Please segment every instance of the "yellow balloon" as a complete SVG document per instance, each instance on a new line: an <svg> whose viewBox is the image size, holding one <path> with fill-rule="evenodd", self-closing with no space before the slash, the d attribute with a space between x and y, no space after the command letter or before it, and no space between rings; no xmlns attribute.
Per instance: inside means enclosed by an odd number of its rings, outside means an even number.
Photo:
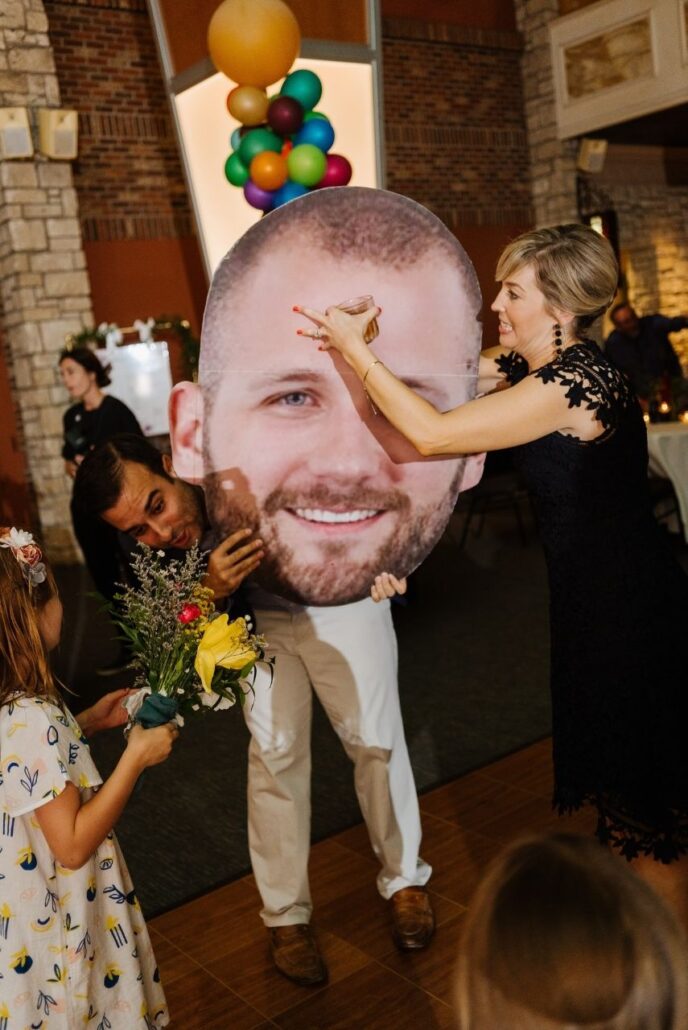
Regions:
<svg viewBox="0 0 688 1030"><path fill-rule="evenodd" d="M265 87L285 76L298 55L300 43L300 32L297 20L283 0L223 0L212 16L208 30L208 45L211 58L216 68L234 81L243 85Z"/></svg>
<svg viewBox="0 0 688 1030"><path fill-rule="evenodd" d="M253 86L244 85L235 87L227 97L227 106L230 113L235 119L244 125L255 126L263 123L266 119L268 108L268 99L265 91Z"/></svg>

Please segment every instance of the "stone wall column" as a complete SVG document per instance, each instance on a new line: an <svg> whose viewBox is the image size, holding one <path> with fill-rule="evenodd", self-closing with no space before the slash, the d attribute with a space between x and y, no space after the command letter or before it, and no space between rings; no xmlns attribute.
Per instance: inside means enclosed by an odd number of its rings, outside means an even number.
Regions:
<svg viewBox="0 0 688 1030"><path fill-rule="evenodd" d="M524 38L522 72L526 122L530 149L532 196L536 225L541 226L575 221L579 221L576 192L576 159L578 140L560 141L557 136L554 83L548 28L549 23L559 16L559 0L515 0L517 24Z"/></svg>
<svg viewBox="0 0 688 1030"><path fill-rule="evenodd" d="M27 465L38 508L41 537L53 561L73 560L77 553L71 531L69 504L71 484L65 475L61 457L62 415L68 401L57 374L57 359L66 334L93 323L89 283L79 227L77 204L70 163L49 160L36 153L31 159L0 162L0 317L8 367L26 449ZM43 0L4 0L0 9L0 106L28 107L30 121L35 124L35 110L40 107L59 107L60 99Z"/></svg>

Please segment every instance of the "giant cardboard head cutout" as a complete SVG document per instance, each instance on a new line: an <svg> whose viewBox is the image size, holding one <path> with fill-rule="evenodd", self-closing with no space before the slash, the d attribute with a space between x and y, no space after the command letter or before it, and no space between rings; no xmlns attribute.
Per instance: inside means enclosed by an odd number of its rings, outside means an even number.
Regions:
<svg viewBox="0 0 688 1030"><path fill-rule="evenodd" d="M243 526L255 527L266 546L266 556L254 578L265 590L304 604L339 605L366 597L375 574L385 570L401 576L413 570L439 539L460 492L478 481L480 458L424 459L370 404L357 377L334 351L320 352L315 341L295 334L304 321L292 312L294 303L321 309L369 293L383 310L371 352L442 411L474 396L480 340L480 293L473 267L459 243L435 216L411 200L385 191L352 187L315 191L265 216L235 244L215 271L203 321L199 384L178 384L171 400L174 469L187 480L204 483L209 518L218 539Z"/></svg>

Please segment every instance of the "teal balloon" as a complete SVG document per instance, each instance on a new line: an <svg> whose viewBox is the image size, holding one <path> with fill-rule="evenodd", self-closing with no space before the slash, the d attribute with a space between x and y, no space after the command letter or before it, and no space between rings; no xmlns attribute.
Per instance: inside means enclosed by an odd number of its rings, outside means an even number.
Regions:
<svg viewBox="0 0 688 1030"><path fill-rule="evenodd" d="M273 208L276 208L290 201L306 194L309 192L308 188L299 183L288 180L282 187L275 191L273 199Z"/></svg>
<svg viewBox="0 0 688 1030"><path fill-rule="evenodd" d="M324 114L320 112L314 111L308 111L304 116L304 123L314 119L324 120L329 121L329 118Z"/></svg>
<svg viewBox="0 0 688 1030"><path fill-rule="evenodd" d="M230 155L225 163L224 170L225 176L231 185L239 187L243 186L249 177L249 169L243 162L239 154L235 152Z"/></svg>
<svg viewBox="0 0 688 1030"><path fill-rule="evenodd" d="M327 162L324 152L312 144L306 143L295 147L287 154L287 165L290 179L304 186L311 187L317 184L325 173Z"/></svg>
<svg viewBox="0 0 688 1030"><path fill-rule="evenodd" d="M320 78L313 72L306 69L298 69L287 76L280 90L281 95L289 96L295 99L303 106L304 110L309 111L318 103L322 94L322 84Z"/></svg>
<svg viewBox="0 0 688 1030"><path fill-rule="evenodd" d="M241 128L237 127L232 133L230 139L230 145L233 150L237 150L240 145L242 137L241 132Z"/></svg>
<svg viewBox="0 0 688 1030"><path fill-rule="evenodd" d="M270 150L280 154L284 141L275 133L268 129L262 128L257 128L245 134L242 138L239 146L238 153L244 165L249 166L252 159L259 153Z"/></svg>

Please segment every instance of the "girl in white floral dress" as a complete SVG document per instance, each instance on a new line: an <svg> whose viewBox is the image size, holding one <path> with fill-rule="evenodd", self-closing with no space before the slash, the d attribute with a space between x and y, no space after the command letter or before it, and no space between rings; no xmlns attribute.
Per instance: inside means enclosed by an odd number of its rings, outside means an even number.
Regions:
<svg viewBox="0 0 688 1030"><path fill-rule="evenodd" d="M178 732L174 723L148 730L135 725L118 765L104 784L95 767L84 735L125 723L126 714L120 703L128 691L112 692L75 718L59 699L46 656L59 641L62 611L54 580L29 532L0 529L0 1030L77 1030L151 1030L168 1025L169 1017L148 933L122 855L112 831L143 769L166 759Z"/></svg>

